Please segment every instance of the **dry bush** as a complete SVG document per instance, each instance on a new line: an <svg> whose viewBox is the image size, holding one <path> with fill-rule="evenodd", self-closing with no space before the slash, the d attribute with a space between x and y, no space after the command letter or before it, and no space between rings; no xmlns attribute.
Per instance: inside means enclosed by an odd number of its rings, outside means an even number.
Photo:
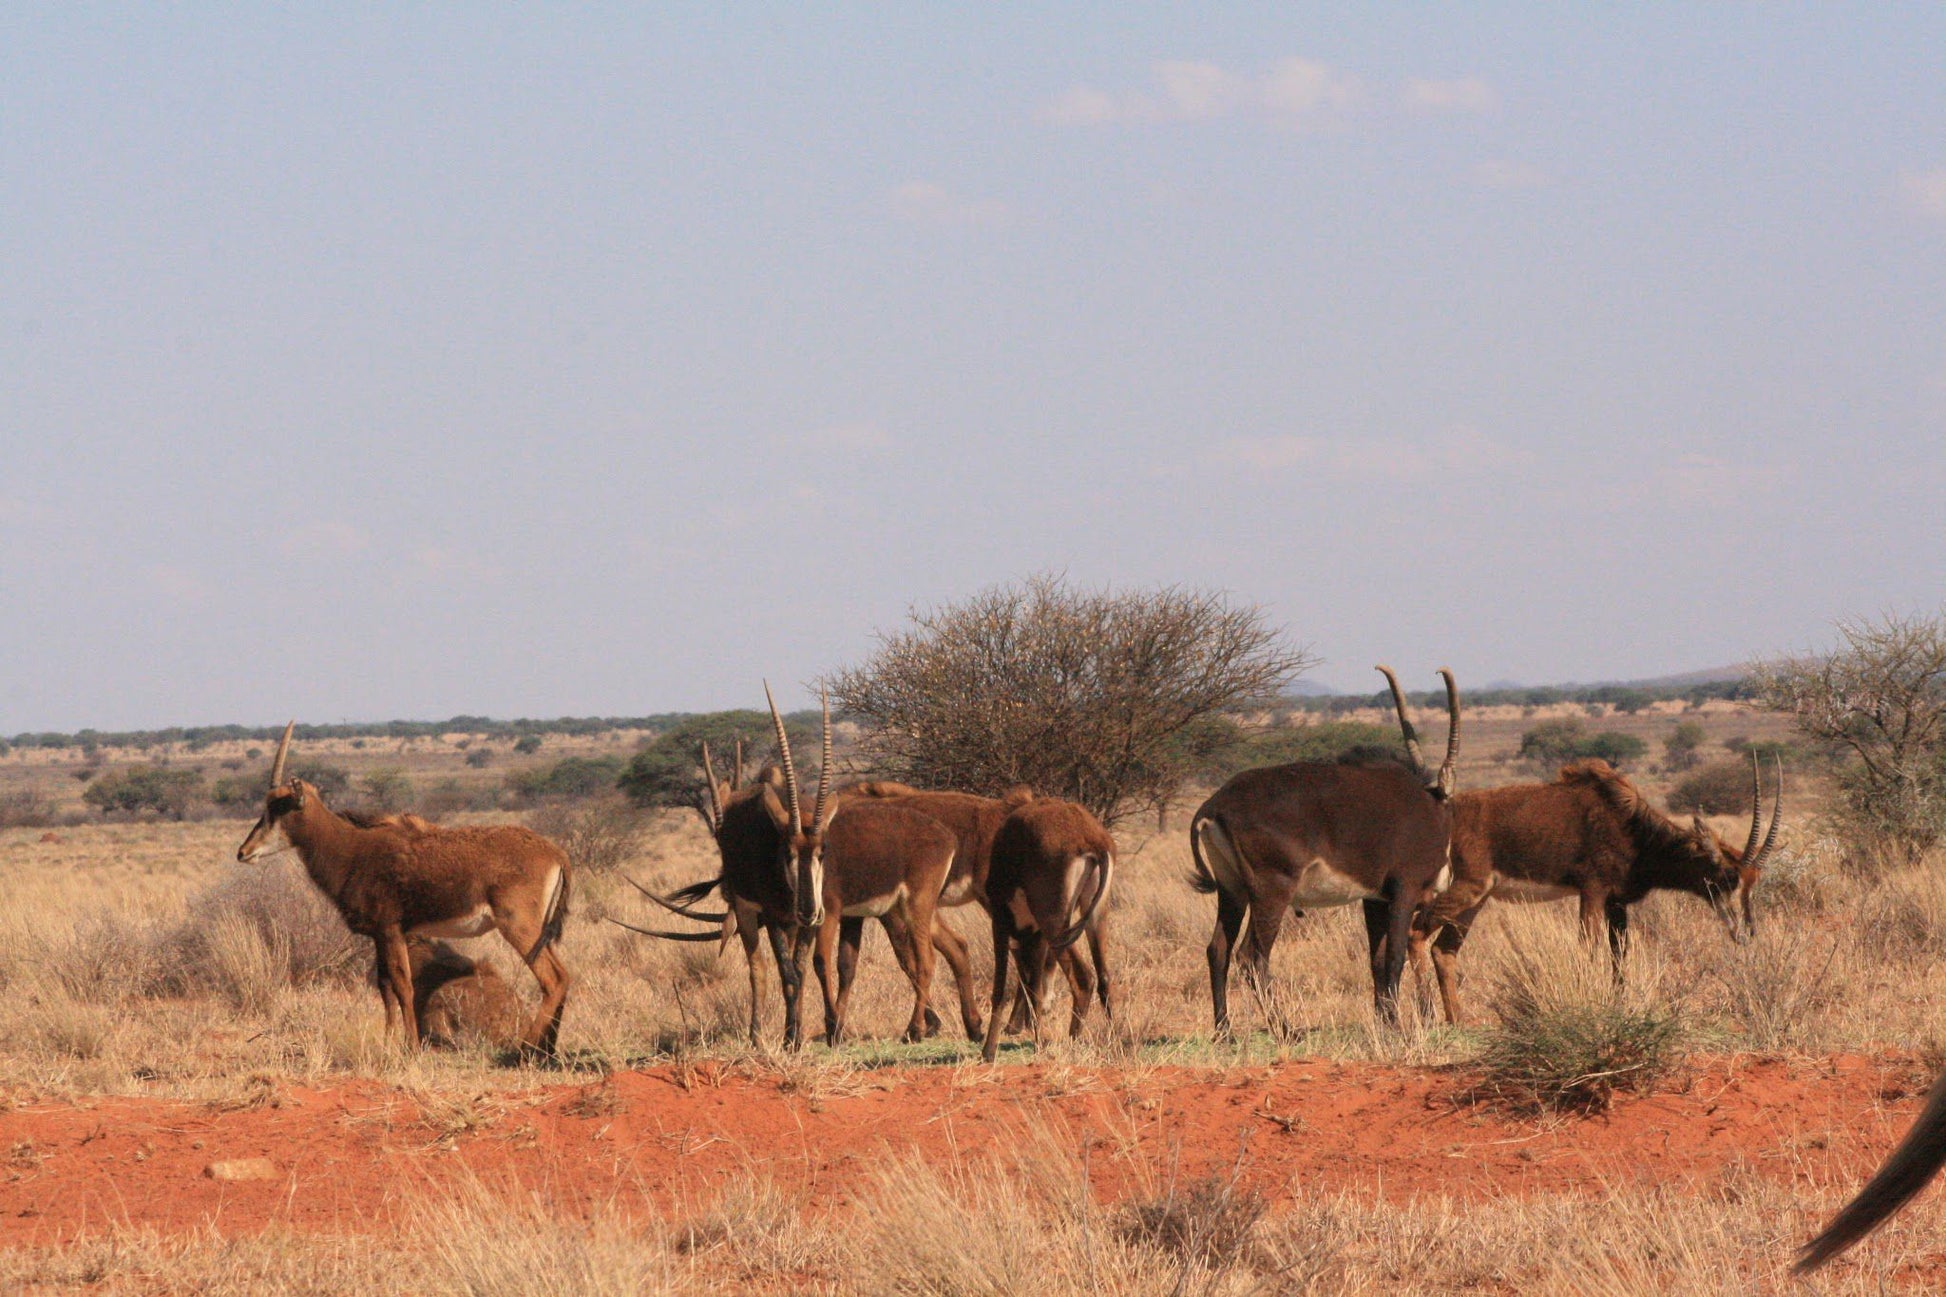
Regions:
<svg viewBox="0 0 1946 1297"><path fill-rule="evenodd" d="M277 928L262 929L251 917L231 910L215 914L203 936L207 962L202 974L236 1011L259 1018L270 1013L291 983L290 938Z"/></svg>
<svg viewBox="0 0 1946 1297"><path fill-rule="evenodd" d="M178 992L212 986L211 971L220 959L256 960L238 936L229 937L230 949L218 955L216 933L231 919L254 930L265 958L275 958L284 985L299 987L315 985L353 986L370 977L372 943L349 932L332 903L322 895L301 868L286 860L266 863L230 866L216 881L189 900L187 918L159 938L156 956L163 984ZM234 992L227 973L215 973L215 987L227 995Z"/></svg>
<svg viewBox="0 0 1946 1297"><path fill-rule="evenodd" d="M0 792L0 828L30 827L43 828L55 825L60 821L55 802L38 789L31 787L21 787Z"/></svg>
<svg viewBox="0 0 1946 1297"><path fill-rule="evenodd" d="M1681 1061L1686 1029L1683 1013L1657 996L1655 969L1644 959L1634 960L1629 982L1619 984L1610 971L1607 952L1586 946L1568 927L1545 916L1510 916L1510 950L1489 1000L1500 1021L1486 1033L1476 1062L1482 1072L1480 1095L1530 1110L1604 1111L1618 1090L1642 1091Z"/></svg>
<svg viewBox="0 0 1946 1297"><path fill-rule="evenodd" d="M1220 1273L1248 1266L1255 1258L1258 1227L1269 1205L1260 1193L1240 1184L1237 1172L1227 1176L1209 1176L1181 1185L1171 1183L1161 1196L1125 1205L1122 1231L1128 1239L1178 1258L1187 1272Z"/></svg>
<svg viewBox="0 0 1946 1297"><path fill-rule="evenodd" d="M1674 786L1665 799L1672 814L1683 815L1699 810L1706 815L1749 815L1753 782L1749 763L1731 759L1706 765L1686 775Z"/></svg>
<svg viewBox="0 0 1946 1297"><path fill-rule="evenodd" d="M619 795L576 802L558 802L545 805L527 817L530 828L553 841L567 853L575 869L586 873L608 873L632 861L640 850L646 826L644 814Z"/></svg>
<svg viewBox="0 0 1946 1297"><path fill-rule="evenodd" d="M1946 950L1946 881L1934 869L1922 868L1889 871L1857 902L1857 919L1852 929L1860 948L1885 961L1908 962L1916 959L1937 960Z"/></svg>
<svg viewBox="0 0 1946 1297"><path fill-rule="evenodd" d="M1711 985L1720 1008L1743 1045L1760 1050L1778 1050L1788 1046L1807 1047L1816 1039L1822 1017L1837 996L1832 971L1843 938L1798 925L1766 924L1750 943L1726 950L1712 970Z"/></svg>

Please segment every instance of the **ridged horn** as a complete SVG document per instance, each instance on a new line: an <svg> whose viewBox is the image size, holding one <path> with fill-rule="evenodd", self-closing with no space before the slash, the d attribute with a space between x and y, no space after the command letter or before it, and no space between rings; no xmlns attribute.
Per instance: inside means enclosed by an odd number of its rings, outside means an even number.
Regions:
<svg viewBox="0 0 1946 1297"><path fill-rule="evenodd" d="M709 745L705 739L701 746L701 756L706 778L708 805L708 817L713 833L721 833L723 812L719 797L717 781L713 766Z"/></svg>
<svg viewBox="0 0 1946 1297"><path fill-rule="evenodd" d="M828 696L821 692L822 725L820 778L812 821L820 832L825 828L825 814L831 780L833 757L833 744Z"/></svg>
<svg viewBox="0 0 1946 1297"><path fill-rule="evenodd" d="M1439 774L1439 786L1443 796L1451 797L1456 788L1455 768L1460 748L1461 707L1455 678L1450 668L1442 667L1437 672L1445 681L1449 716L1449 729L1446 752Z"/></svg>
<svg viewBox="0 0 1946 1297"><path fill-rule="evenodd" d="M1769 826L1762 844L1758 848L1753 860L1746 851L1745 867L1754 869L1759 868L1766 862L1774 847L1780 822L1783 787L1783 769L1780 755L1776 759L1776 791Z"/></svg>
<svg viewBox="0 0 1946 1297"><path fill-rule="evenodd" d="M738 738L735 743L734 754L734 760L730 785L731 792L736 792L742 788L744 773L744 742L742 738Z"/></svg>
<svg viewBox="0 0 1946 1297"><path fill-rule="evenodd" d="M1753 795L1750 827L1740 858L1747 867L1751 863L1759 844L1762 825L1762 796L1759 755L1753 748L1750 753L1752 767Z"/></svg>
<svg viewBox="0 0 1946 1297"><path fill-rule="evenodd" d="M1427 772L1415 730L1408 715L1407 705L1397 678L1389 666L1380 664L1374 668L1387 678L1401 728L1403 740L1413 767L1423 779Z"/></svg>
<svg viewBox="0 0 1946 1297"><path fill-rule="evenodd" d="M765 680L764 689L774 728L786 781L791 832L795 834L801 831L802 826L799 788L785 726Z"/></svg>
<svg viewBox="0 0 1946 1297"><path fill-rule="evenodd" d="M269 787L274 789L283 782L288 753L294 730L295 722L293 718L286 726L273 759L269 777Z"/></svg>

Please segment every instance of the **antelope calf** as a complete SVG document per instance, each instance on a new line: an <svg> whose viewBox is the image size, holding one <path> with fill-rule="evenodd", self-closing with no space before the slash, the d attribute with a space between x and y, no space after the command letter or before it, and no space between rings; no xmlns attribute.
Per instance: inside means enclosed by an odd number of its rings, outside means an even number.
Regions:
<svg viewBox="0 0 1946 1297"><path fill-rule="evenodd" d="M1055 799L1035 799L1020 806L1009 815L994 837L987 874L987 906L992 922L994 971L992 995L982 1055L990 1064L996 1057L1002 1026L1010 953L1020 945L1022 999L1031 1004L1036 1030L1046 1011L1048 961L1068 951L1084 932L1090 936L1105 1013L1112 1007L1101 932L1104 906L1113 883L1115 843L1104 827L1083 806ZM1079 1034L1090 1004L1082 986L1077 984L1069 1033ZM1038 938L1023 945L1029 933Z"/></svg>
<svg viewBox="0 0 1946 1297"><path fill-rule="evenodd" d="M1385 1021L1397 1021L1396 1003L1414 912L1449 883L1450 798L1459 745L1460 703L1452 673L1443 669L1450 717L1446 757L1436 776L1428 775L1396 676L1380 665L1390 685L1412 769L1391 763L1367 766L1325 763L1298 763L1243 771L1217 790L1196 812L1190 825L1195 888L1218 896L1217 924L1207 951L1215 1026L1220 1033L1229 1027L1227 991L1231 958L1246 916L1250 925L1243 953L1244 974L1253 986L1261 987L1286 912L1363 902L1376 1010Z"/></svg>
<svg viewBox="0 0 1946 1297"><path fill-rule="evenodd" d="M465 938L498 931L532 971L543 993L540 1008L521 1040L526 1049L552 1055L572 977L554 950L567 916L571 882L569 860L558 846L523 828L511 826L439 828L415 817L352 818L331 812L316 788L300 779L284 779L294 725L285 729L273 760L264 811L239 848L236 857L245 864L284 849L294 849L314 884L333 902L350 931L374 940L378 983L389 1030L402 1024L406 1044L417 1049L420 1035L408 937Z"/></svg>
<svg viewBox="0 0 1946 1297"><path fill-rule="evenodd" d="M1773 847L1781 814L1782 763L1768 831L1762 837L1761 776L1753 754L1753 808L1748 837L1740 850L1717 835L1698 814L1685 824L1657 811L1631 781L1597 758L1569 763L1550 783L1519 785L1462 794L1453 800L1452 883L1414 919L1411 957L1423 985L1428 946L1447 1020L1457 1024L1462 1013L1456 970L1457 955L1479 912L1490 898L1529 903L1578 897L1583 933L1593 942L1606 926L1612 962L1619 977L1626 946L1630 907L1657 889L1687 892L1709 901L1734 941L1745 942L1755 930L1753 891Z"/></svg>

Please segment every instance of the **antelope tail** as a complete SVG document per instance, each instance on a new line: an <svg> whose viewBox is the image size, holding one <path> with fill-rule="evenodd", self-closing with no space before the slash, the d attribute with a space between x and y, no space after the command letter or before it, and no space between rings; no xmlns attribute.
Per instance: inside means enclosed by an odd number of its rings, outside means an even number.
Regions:
<svg viewBox="0 0 1946 1297"><path fill-rule="evenodd" d="M1852 1201L1843 1208L1822 1233L1805 1245L1792 1269L1801 1275L1821 1266L1866 1236L1915 1196L1946 1163L1946 1073L1934 1082L1925 1104L1900 1144Z"/></svg>
<svg viewBox="0 0 1946 1297"><path fill-rule="evenodd" d="M1194 869L1189 882L1197 891L1209 894L1221 892L1245 901L1252 892L1253 870L1220 821L1212 817L1199 817L1192 823L1190 835Z"/></svg>
<svg viewBox="0 0 1946 1297"><path fill-rule="evenodd" d="M654 930L633 925L608 916L609 921L630 931L646 936L662 939L690 942L718 942L723 934L716 930L683 932L664 930Z"/></svg>
<svg viewBox="0 0 1946 1297"><path fill-rule="evenodd" d="M1083 880L1093 877L1097 885L1088 904L1074 924L1050 942L1050 950L1057 953L1068 948L1090 927L1105 902L1113 881L1114 871L1114 857L1111 853L1089 854L1089 868L1083 875Z"/></svg>
<svg viewBox="0 0 1946 1297"><path fill-rule="evenodd" d="M571 890L571 870L564 863L558 875L558 881L549 900L543 920L541 932L532 949L527 953L526 960L529 964L545 949L560 939L568 915Z"/></svg>

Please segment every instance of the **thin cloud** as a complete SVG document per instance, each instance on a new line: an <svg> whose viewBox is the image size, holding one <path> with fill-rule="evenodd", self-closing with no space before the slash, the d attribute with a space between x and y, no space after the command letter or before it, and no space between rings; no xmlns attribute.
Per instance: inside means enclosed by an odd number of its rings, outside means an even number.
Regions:
<svg viewBox="0 0 1946 1297"><path fill-rule="evenodd" d="M1491 84L1480 78L1469 77L1449 80L1413 79L1405 83L1402 96L1405 106L1411 111L1429 114L1473 114L1491 111L1499 105L1499 96Z"/></svg>
<svg viewBox="0 0 1946 1297"><path fill-rule="evenodd" d="M1368 437L1333 441L1297 435L1241 437L1224 442L1219 453L1229 463L1263 471L1277 471L1307 466L1325 474L1362 478L1409 479L1506 471L1532 463L1533 454L1490 437L1470 426L1463 426L1419 440Z"/></svg>
<svg viewBox="0 0 1946 1297"><path fill-rule="evenodd" d="M966 198L932 181L913 180L894 187L889 196L892 212L901 219L918 223L960 225L998 225L1010 220L1011 212L1007 205L997 200Z"/></svg>
<svg viewBox="0 0 1946 1297"><path fill-rule="evenodd" d="M1924 171L1907 173L1900 178L1899 186L1901 195L1909 209L1920 215L1933 219L1946 220L1946 167Z"/></svg>
<svg viewBox="0 0 1946 1297"><path fill-rule="evenodd" d="M1471 171L1472 181L1481 187L1504 190L1516 190L1542 188L1552 183L1552 177L1547 171L1533 164L1509 159L1492 159L1476 164Z"/></svg>
<svg viewBox="0 0 1946 1297"><path fill-rule="evenodd" d="M1290 56L1276 61L1261 74L1240 73L1209 61L1163 60L1152 65L1153 87L1117 93L1090 86L1075 86L1047 104L1040 113L1042 119L1058 125L1080 126L1164 122L1202 122L1242 117L1278 125L1299 126L1357 109L1367 97L1363 84L1357 76L1314 60Z"/></svg>

